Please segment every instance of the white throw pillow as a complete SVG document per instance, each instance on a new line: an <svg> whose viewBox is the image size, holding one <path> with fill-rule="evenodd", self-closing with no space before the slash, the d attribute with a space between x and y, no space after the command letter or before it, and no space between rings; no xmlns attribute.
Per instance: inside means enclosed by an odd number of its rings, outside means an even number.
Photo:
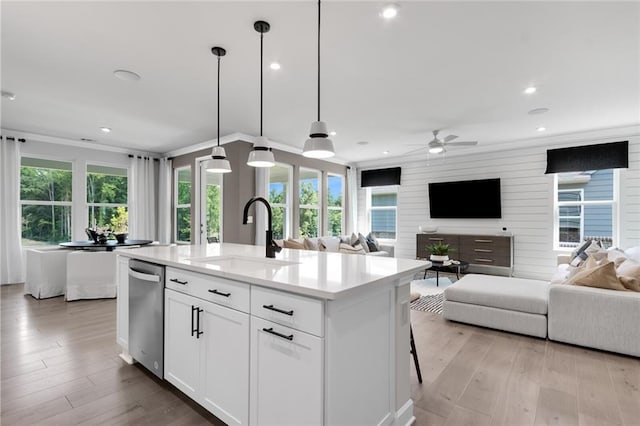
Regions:
<svg viewBox="0 0 640 426"><path fill-rule="evenodd" d="M320 242L325 248L324 252L325 251L330 252L339 252L340 238L336 237L322 237L318 239L319 244Z"/></svg>
<svg viewBox="0 0 640 426"><path fill-rule="evenodd" d="M628 249L624 252L627 258L633 260L637 262L640 262L640 246L636 246Z"/></svg>

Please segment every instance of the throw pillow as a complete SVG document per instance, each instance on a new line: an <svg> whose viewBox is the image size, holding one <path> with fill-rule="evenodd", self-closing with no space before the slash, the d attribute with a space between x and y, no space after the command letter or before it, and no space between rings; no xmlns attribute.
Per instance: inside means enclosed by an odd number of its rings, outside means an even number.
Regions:
<svg viewBox="0 0 640 426"><path fill-rule="evenodd" d="M640 246L636 246L628 249L624 252L626 257L633 260L637 262L640 262Z"/></svg>
<svg viewBox="0 0 640 426"><path fill-rule="evenodd" d="M360 233L358 233L358 244L362 247L366 254L370 252L367 242L366 238Z"/></svg>
<svg viewBox="0 0 640 426"><path fill-rule="evenodd" d="M303 242L304 248L308 250L312 250L316 251L319 250L318 243L318 239L316 238L312 239L308 238L304 238Z"/></svg>
<svg viewBox="0 0 640 426"><path fill-rule="evenodd" d="M598 252L601 248L599 242L594 240L592 241L587 241L580 246L573 254L573 257L570 263L573 266L580 266L581 263L586 260L590 253Z"/></svg>
<svg viewBox="0 0 640 426"><path fill-rule="evenodd" d="M287 239L289 240L284 240L284 248L299 249L305 249L305 247L303 243L296 241L292 239Z"/></svg>
<svg viewBox="0 0 640 426"><path fill-rule="evenodd" d="M340 238L336 237L323 237L319 239L319 243L320 243L326 248L322 251L333 252L338 252L339 250L339 246L341 242Z"/></svg>
<svg viewBox="0 0 640 426"><path fill-rule="evenodd" d="M583 286L601 288L615 290L626 291L626 289L617 278L615 267L613 262L606 262L608 263L591 268L585 269L567 280L566 284L578 285Z"/></svg>
<svg viewBox="0 0 640 426"><path fill-rule="evenodd" d="M358 244L354 246L348 245L350 244L340 243L339 248L339 252L341 253L354 254L365 254L364 249Z"/></svg>
<svg viewBox="0 0 640 426"><path fill-rule="evenodd" d="M635 260L627 259L618 266L616 272L619 275L632 277L636 278L640 281L640 263L633 261Z"/></svg>
<svg viewBox="0 0 640 426"><path fill-rule="evenodd" d="M380 251L380 246L379 242L375 236L371 233L369 233L366 238L367 240L367 242L370 248L370 251ZM375 247L375 250L372 250L371 248L372 246Z"/></svg>
<svg viewBox="0 0 640 426"><path fill-rule="evenodd" d="M359 243L359 236L354 233L352 233L350 239L349 244L352 246L354 246Z"/></svg>
<svg viewBox="0 0 640 426"><path fill-rule="evenodd" d="M640 280L634 277L622 276L618 276L618 278L622 285L628 290L636 292L640 292Z"/></svg>

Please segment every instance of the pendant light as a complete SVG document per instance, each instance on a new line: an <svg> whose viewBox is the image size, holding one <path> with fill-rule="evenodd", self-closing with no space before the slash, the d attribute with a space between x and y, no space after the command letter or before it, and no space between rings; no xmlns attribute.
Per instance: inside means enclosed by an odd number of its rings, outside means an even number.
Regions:
<svg viewBox="0 0 640 426"><path fill-rule="evenodd" d="M253 149L250 153L248 158L247 165L260 168L273 167L275 164L274 156L267 137L263 136L263 38L264 34L270 30L270 25L264 21L256 21L254 24L254 29L260 33L260 136L256 137L254 142Z"/></svg>
<svg viewBox="0 0 640 426"><path fill-rule="evenodd" d="M220 61L221 57L226 55L226 49L219 47L213 47L211 50L214 55L217 56L217 86L218 84L217 93L217 146L214 146L212 150L212 159L208 161L207 167L207 171L215 173L227 173L231 172L230 164L226 157L226 153L224 148L220 146Z"/></svg>
<svg viewBox="0 0 640 426"><path fill-rule="evenodd" d="M305 141L303 152L303 156L313 158L329 158L335 155L333 143L328 137L328 132L326 123L320 120L320 38L321 16L321 1L318 0L318 38L317 42L318 48L317 56L318 61L317 80L317 121L311 123L310 138Z"/></svg>

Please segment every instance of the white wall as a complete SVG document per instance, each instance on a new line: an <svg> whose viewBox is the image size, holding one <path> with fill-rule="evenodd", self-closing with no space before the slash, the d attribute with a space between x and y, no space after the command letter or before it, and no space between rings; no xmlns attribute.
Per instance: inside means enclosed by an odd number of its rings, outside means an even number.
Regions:
<svg viewBox="0 0 640 426"><path fill-rule="evenodd" d="M504 226L514 234L514 276L528 278L549 279L555 267L557 252L553 252L553 175L545 175L547 149L560 147L629 140L629 169L620 170L620 247L640 246L640 127L633 127L607 132L606 138L601 131L590 134L571 135L527 142L522 148L513 148L516 143L506 145L505 149L464 154L464 148L446 156L445 160L431 158L427 161L426 155L403 159L399 158L383 161L358 163L358 170L372 168L395 166L402 166L402 180L398 195L398 230L395 251L396 257L415 258L416 234L420 225L429 224L438 227L438 232L495 234ZM492 178L501 177L502 205L502 219L430 219L428 204L428 183L435 182ZM358 188L358 227L360 231L367 230L366 189Z"/></svg>

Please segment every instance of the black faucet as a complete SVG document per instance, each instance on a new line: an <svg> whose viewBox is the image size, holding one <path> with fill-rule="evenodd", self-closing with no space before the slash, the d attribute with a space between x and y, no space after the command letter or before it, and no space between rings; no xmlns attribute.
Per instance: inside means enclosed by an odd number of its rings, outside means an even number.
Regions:
<svg viewBox="0 0 640 426"><path fill-rule="evenodd" d="M281 251L281 247L277 245L273 239L272 224L272 211L271 207L269 203L265 198L261 197L252 197L246 204L244 208L243 219L243 223L245 226L248 222L248 214L249 208L254 202L259 201L263 203L266 207L268 212L268 228L266 231L266 258L275 258L275 254Z"/></svg>

